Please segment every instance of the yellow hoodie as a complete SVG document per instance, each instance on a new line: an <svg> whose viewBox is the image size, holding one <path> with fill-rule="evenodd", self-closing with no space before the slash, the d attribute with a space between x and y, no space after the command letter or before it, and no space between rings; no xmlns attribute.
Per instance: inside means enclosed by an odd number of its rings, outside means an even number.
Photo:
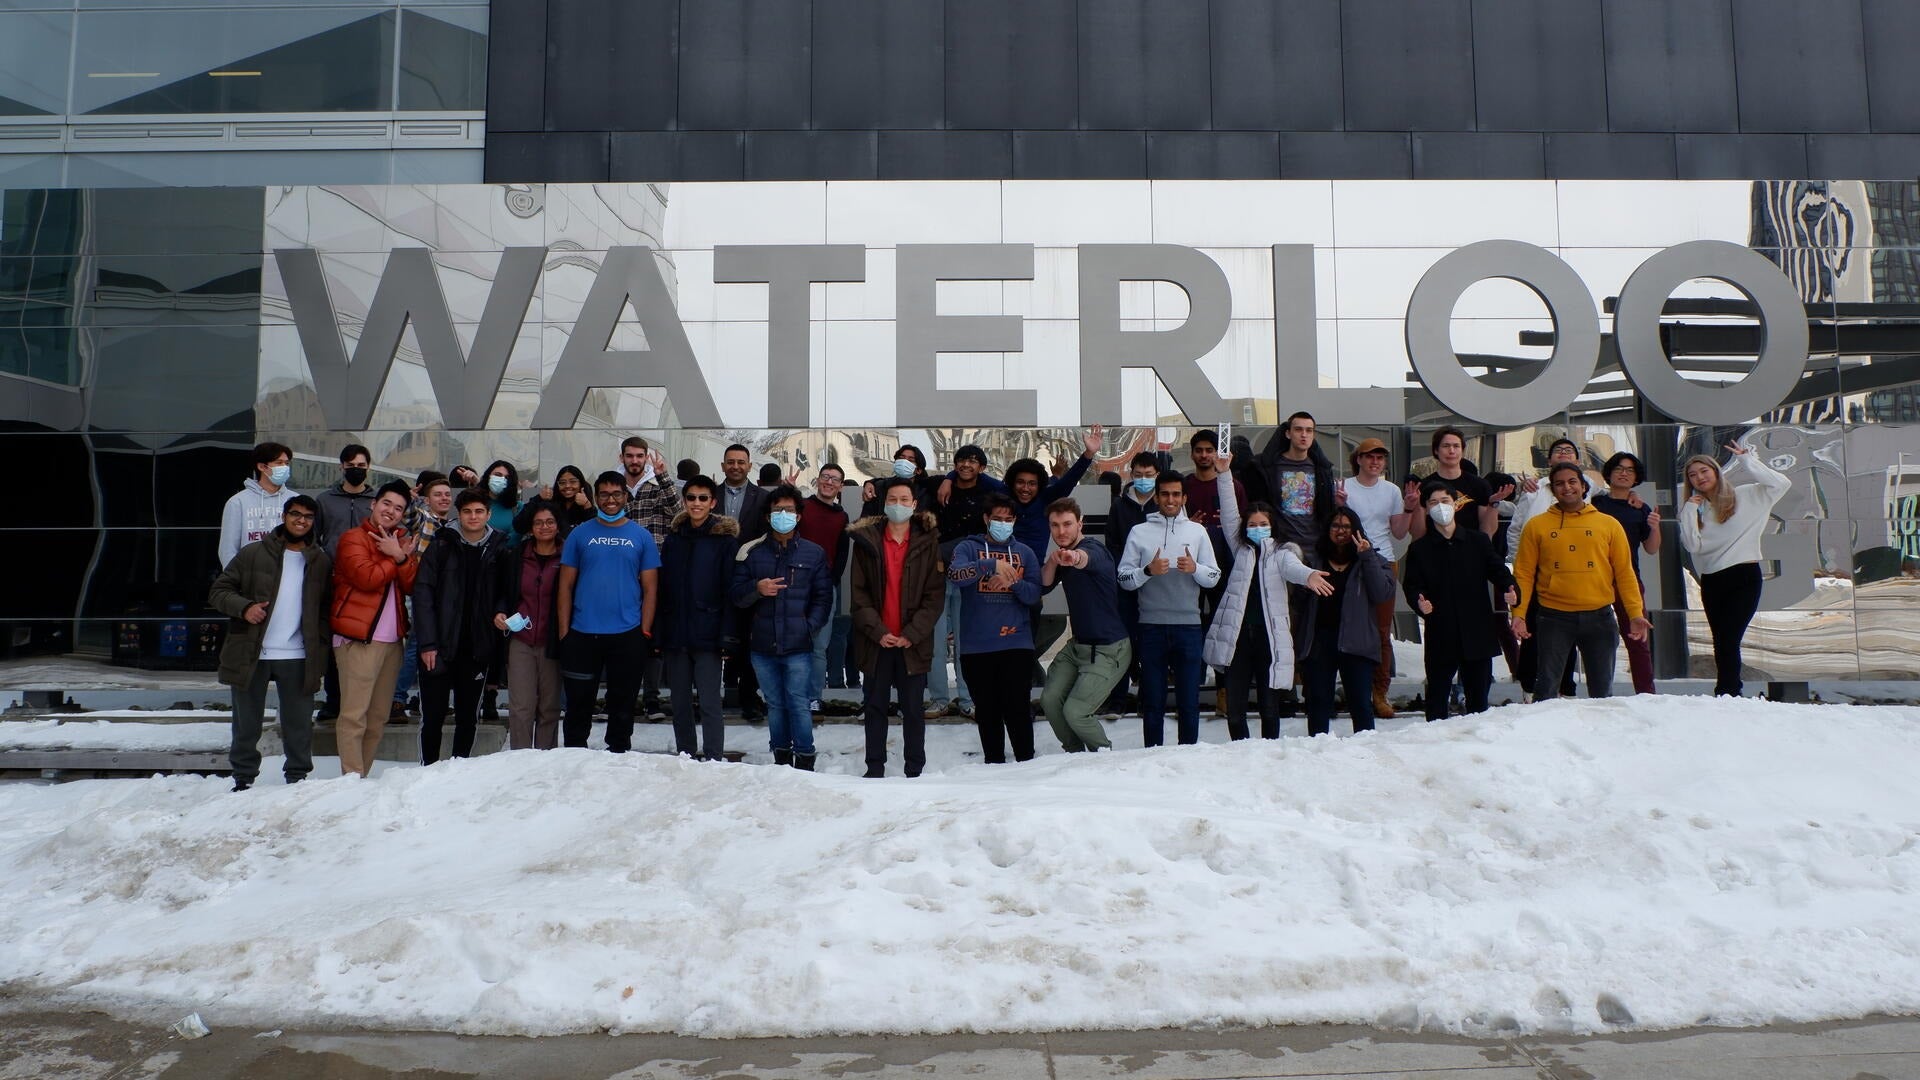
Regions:
<svg viewBox="0 0 1920 1080"><path fill-rule="evenodd" d="M1579 612L1612 606L1617 595L1623 602L1630 619L1644 616L1638 582L1632 569L1631 546L1619 521L1583 502L1576 510L1562 510L1557 503L1529 518L1524 527L1513 569L1521 597L1513 612L1522 619L1537 597L1542 605L1558 611Z"/></svg>

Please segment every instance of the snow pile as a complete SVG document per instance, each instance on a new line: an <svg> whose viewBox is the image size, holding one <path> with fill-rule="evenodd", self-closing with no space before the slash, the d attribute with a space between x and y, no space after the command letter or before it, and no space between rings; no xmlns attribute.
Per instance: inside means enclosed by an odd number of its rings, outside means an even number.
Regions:
<svg viewBox="0 0 1920 1080"><path fill-rule="evenodd" d="M1479 718L1370 735L1066 757L878 782L767 767L570 751L508 753L383 775L228 795L224 781L181 778L0 788L0 993L17 999L83 1001L129 1010L200 1008L211 1023L347 1024L500 1033L661 1030L733 1036L1337 1021L1469 1031L1569 1031L1821 1018L1920 1011L1920 710L1643 698L1506 708Z"/></svg>
<svg viewBox="0 0 1920 1080"><path fill-rule="evenodd" d="M18 721L0 721L0 751L21 749L36 750L70 749L85 750L227 752L232 740L232 722L144 722L149 714L133 713L119 719L97 719L101 714L88 714L88 719L53 719ZM201 716L206 714L182 712L178 716Z"/></svg>

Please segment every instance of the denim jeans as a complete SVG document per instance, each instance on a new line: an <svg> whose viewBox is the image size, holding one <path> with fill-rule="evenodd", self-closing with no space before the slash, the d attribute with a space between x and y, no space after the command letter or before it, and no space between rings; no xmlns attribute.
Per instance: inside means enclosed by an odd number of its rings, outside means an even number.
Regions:
<svg viewBox="0 0 1920 1080"><path fill-rule="evenodd" d="M813 652L806 651L783 655L751 653L751 661L767 705L767 717L770 751L790 750L797 754L810 755L815 753L808 693L812 672Z"/></svg>
<svg viewBox="0 0 1920 1080"><path fill-rule="evenodd" d="M1143 623L1139 629L1140 651L1140 709L1145 747L1163 745L1165 704L1168 670L1171 665L1175 694L1179 744L1197 744L1199 736L1199 686L1203 668L1202 652L1203 634L1200 624L1176 625Z"/></svg>
<svg viewBox="0 0 1920 1080"><path fill-rule="evenodd" d="M937 707L952 702L970 705L972 700L967 683L956 662L953 672L953 692L949 694L948 660L949 656L948 638L950 633L957 633L960 617L961 589L950 581L946 587L946 595L942 613L935 625L933 662L927 678L928 697Z"/></svg>
<svg viewBox="0 0 1920 1080"><path fill-rule="evenodd" d="M403 705L412 697L418 685L419 670L417 640L414 634L409 633L404 642L404 648L400 673L393 697L394 704Z"/></svg>
<svg viewBox="0 0 1920 1080"><path fill-rule="evenodd" d="M1549 700L1560 695L1560 674L1566 670L1573 653L1577 650L1586 673L1588 697L1601 698L1610 696L1619 632L1613 608L1608 606L1588 611L1568 612L1539 606L1537 615L1538 667L1534 682L1535 701Z"/></svg>

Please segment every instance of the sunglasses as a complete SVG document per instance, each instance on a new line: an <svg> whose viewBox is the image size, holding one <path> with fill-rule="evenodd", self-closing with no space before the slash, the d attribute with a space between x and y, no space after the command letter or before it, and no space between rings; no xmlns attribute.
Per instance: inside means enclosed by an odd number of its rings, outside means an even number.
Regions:
<svg viewBox="0 0 1920 1080"><path fill-rule="evenodd" d="M712 496L703 494L688 494L683 496L684 500L689 503L707 503L713 501Z"/></svg>

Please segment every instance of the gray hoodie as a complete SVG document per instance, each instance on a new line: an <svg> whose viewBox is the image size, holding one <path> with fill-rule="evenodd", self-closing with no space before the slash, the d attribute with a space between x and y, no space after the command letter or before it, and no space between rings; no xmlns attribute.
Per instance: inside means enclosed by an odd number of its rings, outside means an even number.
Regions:
<svg viewBox="0 0 1920 1080"><path fill-rule="evenodd" d="M1199 598L1201 591L1216 586L1222 577L1206 527L1188 519L1184 510L1171 520L1155 513L1130 531L1119 565L1118 578L1121 587L1138 593L1139 621L1143 624L1166 625L1196 625L1200 623ZM1197 566L1192 574L1179 571L1172 566L1182 554L1191 555ZM1170 565L1165 574L1149 574L1147 568L1157 555L1166 558Z"/></svg>
<svg viewBox="0 0 1920 1080"><path fill-rule="evenodd" d="M269 494L261 487L256 478L248 478L241 489L228 499L223 510L218 547L220 566L224 569L245 545L262 539L281 523L284 503L298 492L284 485L275 493Z"/></svg>

